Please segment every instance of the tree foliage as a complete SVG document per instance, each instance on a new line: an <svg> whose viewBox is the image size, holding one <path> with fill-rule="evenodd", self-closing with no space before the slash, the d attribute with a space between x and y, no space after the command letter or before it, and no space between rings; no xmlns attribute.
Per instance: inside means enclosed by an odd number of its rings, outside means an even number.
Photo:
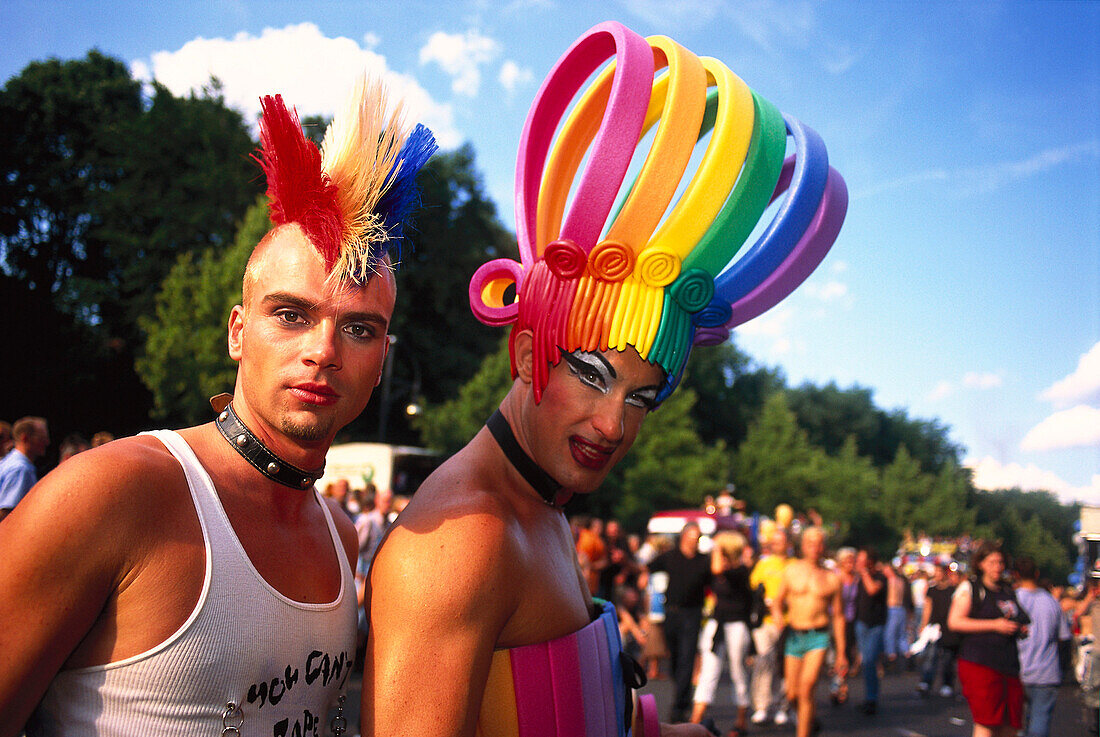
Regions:
<svg viewBox="0 0 1100 737"><path fill-rule="evenodd" d="M505 257L519 258L513 236L500 224L494 203L487 197L472 147L465 145L456 150L435 154L418 177L423 200L411 234L412 247L403 249L397 276L397 300L390 332L398 338L392 349L393 365L389 407L383 407L381 401L372 400L371 406L349 431L362 437L375 438L379 412L386 411L387 442L417 443L428 439L419 437L403 410L408 403L439 404L454 398L480 367L486 356L496 351L502 331L481 324L470 314L468 284L475 270L490 259Z"/></svg>
<svg viewBox="0 0 1100 737"><path fill-rule="evenodd" d="M265 203L258 201L248 211L238 230L234 244L228 249L209 249L198 255L188 251L180 255L157 295L153 313L140 321L147 338L144 351L137 361L137 372L154 397L153 416L172 424L196 424L210 417L209 396L233 390L236 368L227 351L227 323L230 310L240 302L244 269L252 250L271 226Z"/></svg>
<svg viewBox="0 0 1100 737"><path fill-rule="evenodd" d="M508 341L505 337L494 351L485 357L478 371L457 393L455 397L440 404L427 406L424 411L413 419L413 425L418 430L425 445L449 455L462 448L479 430L499 404L513 384L510 368Z"/></svg>

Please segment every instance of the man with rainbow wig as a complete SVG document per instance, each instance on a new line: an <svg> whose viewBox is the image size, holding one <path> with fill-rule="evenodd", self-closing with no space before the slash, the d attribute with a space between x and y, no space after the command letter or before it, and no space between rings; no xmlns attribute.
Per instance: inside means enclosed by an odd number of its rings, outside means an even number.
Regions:
<svg viewBox="0 0 1100 737"><path fill-rule="evenodd" d="M362 411L381 375L396 293L392 269L405 220L418 203L415 175L436 147L428 129L405 124L401 105L388 105L382 85L361 80L328 130L320 150L304 136L297 114L277 96L262 98L261 147L256 157L266 176L272 228L254 248L243 278L243 298L228 317L228 353L239 365L233 394L213 398L215 421L176 431L161 430L115 441L72 458L40 482L0 527L0 735L42 735L252 736L346 733L342 706L356 646L357 602L351 568L358 557L358 537L346 514L314 489L335 434Z"/></svg>
<svg viewBox="0 0 1100 737"><path fill-rule="evenodd" d="M380 549L371 571L362 719L362 734L503 737L605 737L709 734L701 725L659 725L652 696L632 697L645 676L621 650L614 607L590 596L581 576L562 506L571 495L592 493L631 446L644 420L677 386L693 344L722 342L732 328L776 304L812 272L836 238L847 205L843 179L829 167L824 144L812 130L779 111L714 58L698 57L666 36L644 37L609 21L591 28L566 51L544 81L529 112L519 149L516 174L516 215L520 262L500 258L482 266L470 281L470 304L477 318L490 325L509 326L513 385L483 430L424 482ZM774 198L780 200L771 223L749 249L734 258ZM626 174L637 151L640 167L631 181ZM702 156L691 174L688 169L698 148Z"/></svg>

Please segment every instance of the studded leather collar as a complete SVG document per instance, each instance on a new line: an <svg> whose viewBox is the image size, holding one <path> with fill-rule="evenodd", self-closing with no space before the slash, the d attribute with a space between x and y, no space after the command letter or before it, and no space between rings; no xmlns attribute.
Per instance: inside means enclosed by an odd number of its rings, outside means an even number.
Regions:
<svg viewBox="0 0 1100 737"><path fill-rule="evenodd" d="M313 485L324 473L324 466L311 472L301 469L283 460L270 451L239 419L232 408L232 404L228 404L216 417L215 423L222 435L238 453L265 476L281 484L296 489L306 489Z"/></svg>

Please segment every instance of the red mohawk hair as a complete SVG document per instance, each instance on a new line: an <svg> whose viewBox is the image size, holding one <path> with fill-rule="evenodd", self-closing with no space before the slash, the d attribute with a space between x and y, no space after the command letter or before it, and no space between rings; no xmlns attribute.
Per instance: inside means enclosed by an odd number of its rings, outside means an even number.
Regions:
<svg viewBox="0 0 1100 737"><path fill-rule="evenodd" d="M322 168L320 150L304 134L296 111L288 110L280 95L262 97L261 104L263 114L260 123L260 150L253 156L266 175L270 217L275 226L297 222L324 260L326 271L330 271L339 257L344 233L343 218L338 200L336 186Z"/></svg>

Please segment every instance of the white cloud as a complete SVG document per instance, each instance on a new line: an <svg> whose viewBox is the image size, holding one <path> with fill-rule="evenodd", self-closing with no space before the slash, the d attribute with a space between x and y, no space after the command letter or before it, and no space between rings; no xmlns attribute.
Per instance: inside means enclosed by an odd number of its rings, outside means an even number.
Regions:
<svg viewBox="0 0 1100 737"><path fill-rule="evenodd" d="M737 327L737 333L749 336L758 336L772 338L778 338L787 334L793 313L789 308L781 306L769 311Z"/></svg>
<svg viewBox="0 0 1100 737"><path fill-rule="evenodd" d="M932 169L906 174L891 180L861 188L853 194L853 199L863 199L899 189L903 189L930 182L946 182L957 196L970 196L988 193L1066 165L1080 164L1100 158L1100 140L1092 139L1075 144L1041 151L1022 160L999 162L978 167L967 167L954 170Z"/></svg>
<svg viewBox="0 0 1100 737"><path fill-rule="evenodd" d="M480 67L496 58L501 47L494 39L479 34L471 30L464 34L434 33L420 50L419 57L421 65L435 63L452 78L452 90L455 94L471 97L476 96L480 87L481 77Z"/></svg>
<svg viewBox="0 0 1100 737"><path fill-rule="evenodd" d="M303 116L316 115L331 116L343 102L356 77L364 71L384 80L393 99L404 100L410 119L431 127L442 147L452 147L461 143L463 136L454 128L452 107L434 100L415 78L390 69L384 56L346 37L327 38L312 22L278 28L266 28L258 37L242 32L231 38L196 38L175 51L156 52L147 60L135 60L130 66L136 77L146 80L154 78L178 96L201 89L213 75L220 80L226 101L254 121L259 111L259 99L262 95L278 93ZM369 46L372 38L368 35L364 39Z"/></svg>
<svg viewBox="0 0 1100 737"><path fill-rule="evenodd" d="M1083 405L1079 405L1070 409L1059 411L1046 418L1028 432L1021 442L1020 449L1028 451L1041 451L1065 448L1100 445L1100 409Z"/></svg>
<svg viewBox="0 0 1100 737"><path fill-rule="evenodd" d="M845 297L848 293L848 288L845 283L834 280L830 280L821 285L813 284L806 284L803 289L807 295L824 302L831 301Z"/></svg>
<svg viewBox="0 0 1100 737"><path fill-rule="evenodd" d="M518 87L528 84L533 80L533 72L528 68L521 67L512 60L506 60L502 65L499 73L498 80L501 85L507 92L511 93L515 92Z"/></svg>
<svg viewBox="0 0 1100 737"><path fill-rule="evenodd" d="M366 47L372 49L376 48L380 44L381 40L379 36L372 32L366 32L363 37L363 42Z"/></svg>
<svg viewBox="0 0 1100 737"><path fill-rule="evenodd" d="M952 382L945 380L940 380L927 396L930 401L938 401L952 395L955 391L955 386Z"/></svg>
<svg viewBox="0 0 1100 737"><path fill-rule="evenodd" d="M992 457L987 456L980 459L969 459L963 464L972 469L974 485L979 489L992 490L1018 488L1029 491L1044 490L1054 493L1065 503L1071 503L1075 501L1095 501L1100 498L1100 474L1093 474L1090 485L1082 487L1075 487L1062 479L1055 473L1043 470L1033 464L1025 466L1015 463L1002 464Z"/></svg>
<svg viewBox="0 0 1100 737"><path fill-rule="evenodd" d="M983 373L975 372L967 372L963 379L963 384L968 387L982 390L996 388L1002 386L1003 382L1001 375L998 373L987 372Z"/></svg>
<svg viewBox="0 0 1100 737"><path fill-rule="evenodd" d="M1074 403L1100 403L1100 341L1080 358L1077 368L1073 373L1049 387L1040 394L1040 398L1052 402L1057 406L1067 406Z"/></svg>
<svg viewBox="0 0 1100 737"><path fill-rule="evenodd" d="M837 275L844 273L848 270L849 266L848 262L842 260L830 261L829 272L835 275Z"/></svg>

